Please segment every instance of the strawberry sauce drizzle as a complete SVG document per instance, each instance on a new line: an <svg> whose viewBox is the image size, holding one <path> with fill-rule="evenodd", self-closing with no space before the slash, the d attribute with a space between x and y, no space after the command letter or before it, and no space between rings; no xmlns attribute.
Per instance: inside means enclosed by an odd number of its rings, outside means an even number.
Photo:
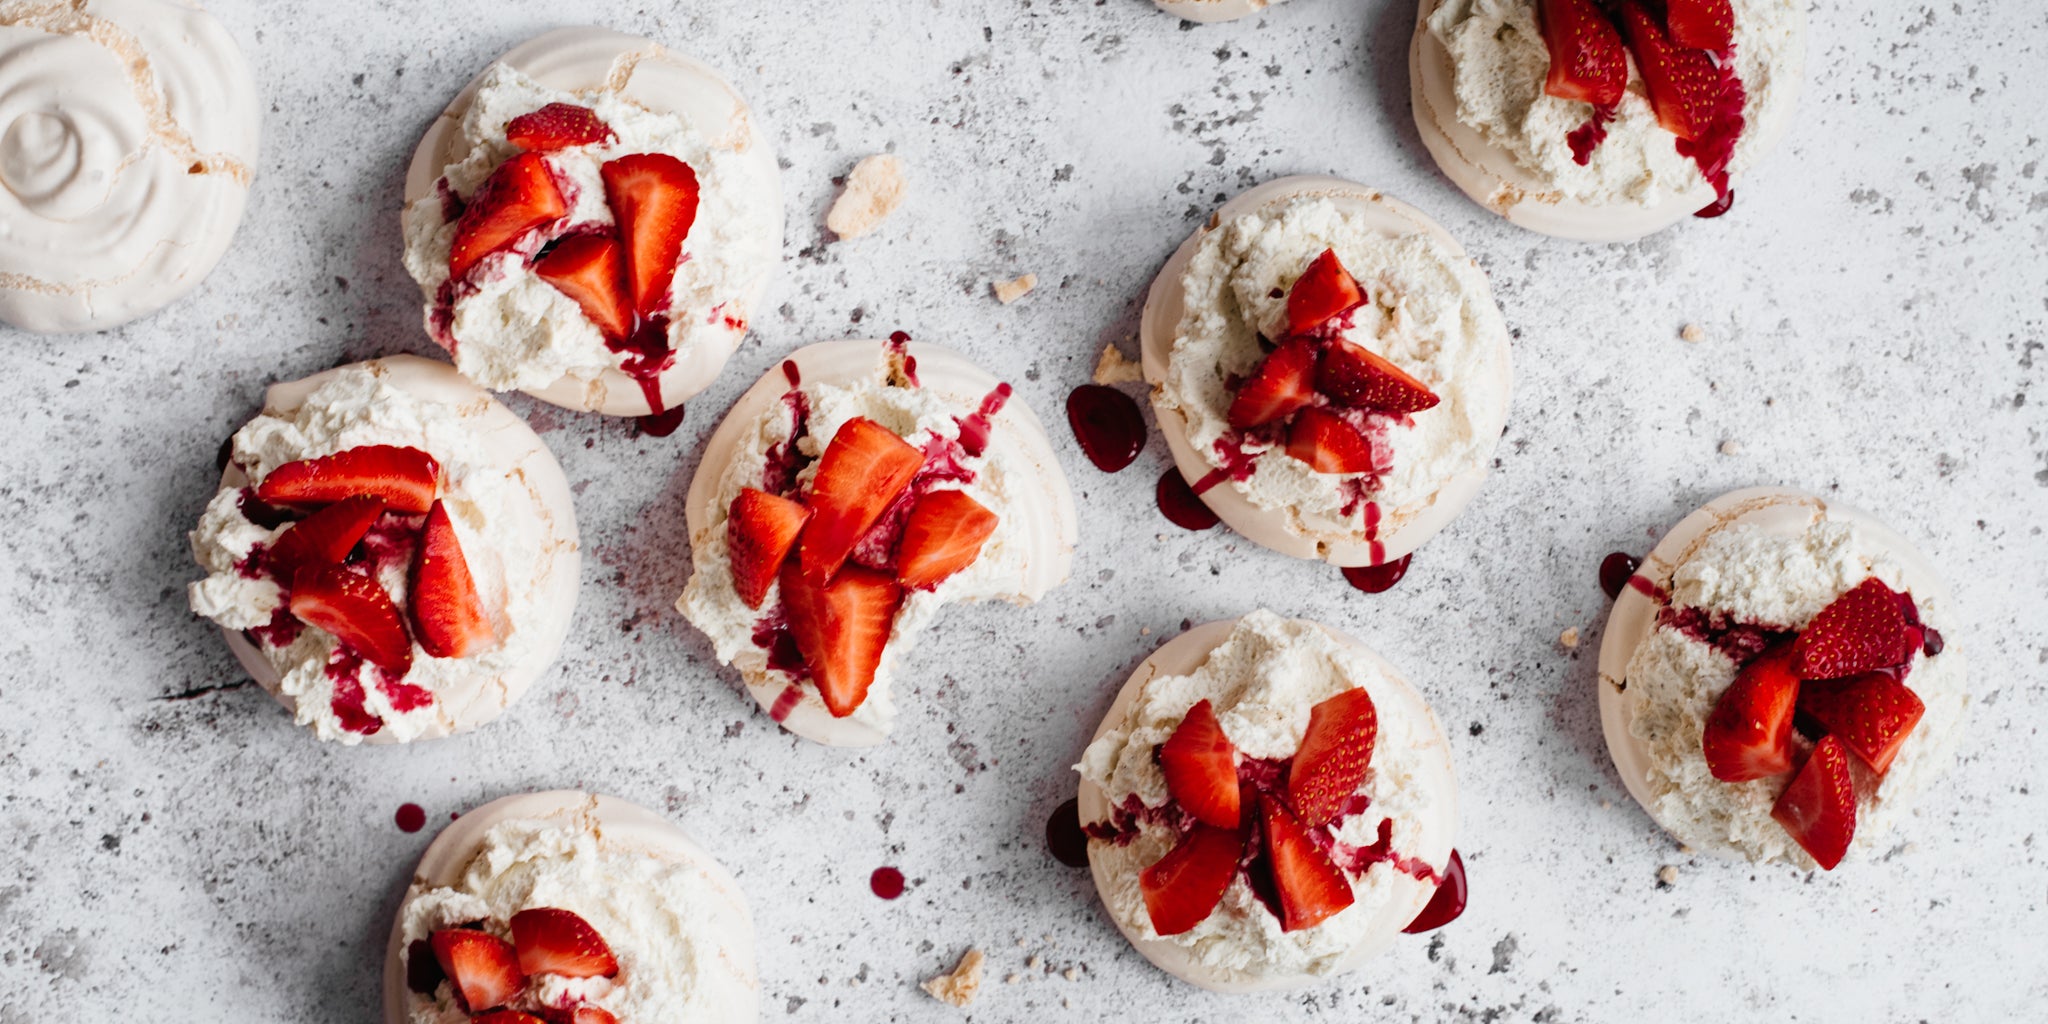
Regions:
<svg viewBox="0 0 2048 1024"><path fill-rule="evenodd" d="M1581 166L1587 165L1593 152L1607 137L1607 125L1615 115L1615 108L1608 106L1595 106L1588 120L1567 134L1567 141L1573 155L1574 162Z"/></svg>
<svg viewBox="0 0 2048 1024"><path fill-rule="evenodd" d="M1627 581L1628 586L1659 604L1669 601L1669 596L1663 587L1647 577L1640 574L1630 575Z"/></svg>
<svg viewBox="0 0 2048 1024"><path fill-rule="evenodd" d="M917 374L917 366L915 357L908 354L907 347L912 338L906 331L898 330L891 333L885 346L891 362L900 366L903 376L910 387L922 387Z"/></svg>
<svg viewBox="0 0 2048 1024"><path fill-rule="evenodd" d="M1128 467L1142 451L1147 435L1143 418L1136 401L1122 391L1100 384L1088 384L1076 388L1069 394L1066 405L1068 421L1084 453L1097 468L1106 473L1114 473Z"/></svg>
<svg viewBox="0 0 2048 1024"><path fill-rule="evenodd" d="M778 723L785 721L801 700L802 692L800 688L794 685L787 685L777 698L769 710L770 718Z"/></svg>
<svg viewBox="0 0 2048 1024"><path fill-rule="evenodd" d="M1640 566L1639 560L1625 552L1617 551L1606 555L1599 568L1599 584L1610 600L1618 598L1622 589L1630 584L1630 580Z"/></svg>
<svg viewBox="0 0 2048 1024"><path fill-rule="evenodd" d="M1366 593L1382 593L1399 583L1404 576L1412 561L1412 553L1390 562L1382 562L1383 549L1379 541L1374 541L1372 553L1374 565L1346 567L1341 570L1342 575L1351 586Z"/></svg>
<svg viewBox="0 0 2048 1024"><path fill-rule="evenodd" d="M1468 897L1468 882L1461 854L1453 850L1444 877L1429 902L1413 921L1403 929L1406 934L1420 934L1445 926L1460 917L1466 908Z"/></svg>
<svg viewBox="0 0 2048 1024"><path fill-rule="evenodd" d="M1170 465L1160 477L1155 489L1155 499L1163 515L1176 525L1191 531L1206 530L1215 526L1221 519L1199 498L1197 492L1188 485L1178 468Z"/></svg>
<svg viewBox="0 0 2048 1024"><path fill-rule="evenodd" d="M425 811L420 805L413 803L404 803L394 813L394 822L399 829L406 833L416 833L425 826Z"/></svg>
<svg viewBox="0 0 2048 1024"><path fill-rule="evenodd" d="M1007 382L1001 383L982 400L976 412L966 417L955 417L960 427L959 443L968 455L977 457L983 454L990 439L992 428L991 418L1001 410L1012 394L1012 389Z"/></svg>
<svg viewBox="0 0 2048 1024"><path fill-rule="evenodd" d="M628 338L606 340L606 346L610 351L624 356L620 365L620 370L638 383L650 408L649 417L657 417L666 411L660 378L661 374L674 365L675 354L669 343L667 318L653 315L643 320L637 330Z"/></svg>
<svg viewBox="0 0 2048 1024"><path fill-rule="evenodd" d="M1659 610L1657 623L1717 649L1738 666L1745 665L1775 643L1793 636L1796 631L1780 625L1738 620L1725 613L1711 612L1701 608L1667 606Z"/></svg>
<svg viewBox="0 0 2048 1024"><path fill-rule="evenodd" d="M1083 830L1079 820L1077 799L1069 798L1055 809L1047 821L1045 829L1048 850L1057 861L1069 867L1084 867L1088 866L1087 835Z"/></svg>

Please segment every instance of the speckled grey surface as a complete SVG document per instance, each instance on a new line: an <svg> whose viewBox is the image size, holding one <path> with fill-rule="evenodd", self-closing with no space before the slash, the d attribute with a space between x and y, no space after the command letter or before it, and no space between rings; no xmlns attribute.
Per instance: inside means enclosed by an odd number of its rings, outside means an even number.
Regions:
<svg viewBox="0 0 2048 1024"><path fill-rule="evenodd" d="M2039 1017L2048 989L2042 742L2048 418L2041 395L2048 191L2037 99L2048 92L2039 5L1823 5L1812 12L1811 80L1787 143L1740 191L1734 213L1626 246L1582 247L1516 231L1467 202L1430 166L1408 117L1408 0L1298 0L1241 23L1190 29L1139 0L577 4L577 17L661 39L720 65L754 102L787 164L788 256L755 334L671 439L513 398L559 455L576 489L588 556L578 619L560 662L509 715L476 735L394 749L320 746L253 687L184 602L187 531L212 488L215 446L255 408L264 383L377 353L429 350L397 251L401 170L427 120L493 55L563 18L547 3L300 3L215 0L268 93L260 175L240 238L202 290L158 316L100 336L4 339L15 426L0 456L4 532L0 693L0 1022L78 1020L363 1022L375 1019L381 944L410 867L432 833L401 834L392 812L414 800L434 818L525 788L595 787L665 810L738 872L759 921L766 1021L949 1021L963 1016L914 987L972 944L992 958L972 1020L2010 1020ZM1486 266L1517 338L1517 395L1493 482L1392 593L1357 595L1330 571L1164 524L1151 505L1163 444L1117 477L1095 472L1062 429L1055 438L1086 514L1072 581L1039 607L951 608L911 658L896 741L867 754L814 747L778 732L670 606L687 573L681 500L701 440L736 393L798 343L898 329L965 349L1052 421L1104 342L1129 339L1149 276L1214 203L1249 184L1289 172L1332 172L1382 187L1441 220ZM1125 947L1079 872L1045 855L1042 823L1073 786L1068 767L1125 672L1180 625L1262 605L1322 619L1365 638L1413 675L1453 736L1474 902L1463 920L1305 995L1229 1000L1174 983ZM1884 860L1817 877L1684 855L1625 797L1599 738L1592 677L1604 603L1593 570L1609 549L1645 550L1662 527L1719 491L1758 482L1802 486L1879 512L1947 567L1960 598L1977 697L1962 760ZM875 236L829 245L820 226L836 174L883 148L907 161L912 197ZM869 871L898 864L913 887L893 904L868 894ZM1003 308L987 284L1029 270L1040 291Z"/></svg>

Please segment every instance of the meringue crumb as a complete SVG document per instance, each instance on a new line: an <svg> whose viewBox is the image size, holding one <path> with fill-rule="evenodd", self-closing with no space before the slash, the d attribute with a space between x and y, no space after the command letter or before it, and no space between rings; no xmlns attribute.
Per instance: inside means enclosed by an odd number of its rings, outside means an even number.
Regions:
<svg viewBox="0 0 2048 1024"><path fill-rule="evenodd" d="M1690 856L1695 853L1694 849L1688 845L1683 843L1679 846L1678 851L1681 855Z"/></svg>
<svg viewBox="0 0 2048 1024"><path fill-rule="evenodd" d="M1006 984L1016 984L1022 980L1022 975L1015 973L1011 973L1006 976L1005 981Z"/></svg>
<svg viewBox="0 0 2048 1024"><path fill-rule="evenodd" d="M1020 949L1026 948L1028 944L1027 939L1023 937L1016 938L1016 947Z"/></svg>
<svg viewBox="0 0 2048 1024"><path fill-rule="evenodd" d="M976 948L970 947L961 957L952 972L933 977L922 982L920 987L934 998L953 1006L964 1008L974 1001L981 983L985 956Z"/></svg>
<svg viewBox="0 0 2048 1024"><path fill-rule="evenodd" d="M1149 626L1147 627L1141 627L1140 634L1142 636L1147 636L1151 635L1152 631Z"/></svg>
<svg viewBox="0 0 2048 1024"><path fill-rule="evenodd" d="M1559 641L1566 649L1575 649L1580 643L1580 630L1576 627L1568 627L1559 635Z"/></svg>
<svg viewBox="0 0 2048 1024"><path fill-rule="evenodd" d="M1026 967L1033 970L1040 969L1043 962L1040 956L1035 954L1027 959Z"/></svg>
<svg viewBox="0 0 2048 1024"><path fill-rule="evenodd" d="M1095 383L1105 385L1143 381L1142 363L1126 359L1114 344L1108 344L1098 358L1093 378Z"/></svg>
<svg viewBox="0 0 2048 1024"><path fill-rule="evenodd" d="M1076 981L1079 977L1079 972L1078 968L1069 966L1063 973L1064 978L1069 981Z"/></svg>
<svg viewBox="0 0 2048 1024"><path fill-rule="evenodd" d="M1698 343L1704 340L1706 336L1704 329L1698 323L1688 323L1681 329L1680 334L1681 339L1689 343Z"/></svg>
<svg viewBox="0 0 2048 1024"><path fill-rule="evenodd" d="M1037 286L1037 279L1034 273L1026 273L1011 280L993 282L991 287L994 295L1002 304L1008 305L1020 299L1032 291Z"/></svg>
<svg viewBox="0 0 2048 1024"><path fill-rule="evenodd" d="M1603 799L1599 805L1600 809L1605 810L1610 810L1613 806L1610 800Z"/></svg>
<svg viewBox="0 0 2048 1024"><path fill-rule="evenodd" d="M1664 885L1669 886L1675 885L1679 878L1679 873L1675 865L1667 865L1661 866L1657 874L1658 881Z"/></svg>
<svg viewBox="0 0 2048 1024"><path fill-rule="evenodd" d="M901 160L892 154L882 153L867 157L858 162L848 176L844 188L828 213L826 226L841 240L859 237L872 231L902 203L905 185Z"/></svg>
<svg viewBox="0 0 2048 1024"><path fill-rule="evenodd" d="M1736 441L1731 439L1723 441L1719 448L1720 453L1726 456L1732 456L1739 455L1743 450L1742 445Z"/></svg>

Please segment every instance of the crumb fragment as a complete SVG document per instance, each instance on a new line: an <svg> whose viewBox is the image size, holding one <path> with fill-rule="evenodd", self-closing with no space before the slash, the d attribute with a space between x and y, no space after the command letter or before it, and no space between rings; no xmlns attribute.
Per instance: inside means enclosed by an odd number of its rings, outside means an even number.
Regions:
<svg viewBox="0 0 2048 1024"><path fill-rule="evenodd" d="M859 237L872 231L902 203L905 190L902 163L894 154L883 153L866 157L857 163L847 178L844 188L828 213L826 226L841 240Z"/></svg>
<svg viewBox="0 0 2048 1024"><path fill-rule="evenodd" d="M1600 801L1599 807L1603 810L1608 810L1612 808L1612 803L1610 800L1604 799Z"/></svg>
<svg viewBox="0 0 2048 1024"><path fill-rule="evenodd" d="M1568 627L1562 631L1559 637L1559 643L1567 649L1575 649L1580 643L1580 630L1576 627Z"/></svg>
<svg viewBox="0 0 2048 1024"><path fill-rule="evenodd" d="M1718 449L1724 456L1733 456L1741 454L1743 447L1739 442L1732 439L1725 440Z"/></svg>
<svg viewBox="0 0 2048 1024"><path fill-rule="evenodd" d="M1015 984L1023 980L1021 975L1013 972L1007 975L1005 979L1005 984Z"/></svg>
<svg viewBox="0 0 2048 1024"><path fill-rule="evenodd" d="M951 972L930 978L921 983L921 988L936 999L956 1007L966 1007L974 1001L981 983L985 956L976 948L970 947L961 957Z"/></svg>
<svg viewBox="0 0 2048 1024"><path fill-rule="evenodd" d="M1035 954L1027 958L1026 967L1033 970L1040 969L1043 962L1040 956Z"/></svg>
<svg viewBox="0 0 2048 1024"><path fill-rule="evenodd" d="M1008 305L1022 298L1036 287L1037 279L1034 273L1026 273L1011 280L992 282L993 295L1003 304Z"/></svg>
<svg viewBox="0 0 2048 1024"><path fill-rule="evenodd" d="M1683 855L1690 856L1695 853L1694 849L1688 845L1681 843L1677 851Z"/></svg>
<svg viewBox="0 0 2048 1024"><path fill-rule="evenodd" d="M1078 968L1070 966L1063 973L1064 978L1069 981L1076 981L1079 977L1079 972Z"/></svg>
<svg viewBox="0 0 2048 1024"><path fill-rule="evenodd" d="M1704 340L1706 336L1704 329L1698 323L1688 323L1681 329L1680 334L1681 339L1689 343L1698 343Z"/></svg>
<svg viewBox="0 0 2048 1024"><path fill-rule="evenodd" d="M1674 886L1680 877L1676 866L1667 864L1661 867L1657 874L1658 881L1665 886Z"/></svg>
<svg viewBox="0 0 2048 1024"><path fill-rule="evenodd" d="M1105 385L1143 381L1142 363L1126 359L1114 344L1108 344L1098 358L1093 378L1095 383Z"/></svg>

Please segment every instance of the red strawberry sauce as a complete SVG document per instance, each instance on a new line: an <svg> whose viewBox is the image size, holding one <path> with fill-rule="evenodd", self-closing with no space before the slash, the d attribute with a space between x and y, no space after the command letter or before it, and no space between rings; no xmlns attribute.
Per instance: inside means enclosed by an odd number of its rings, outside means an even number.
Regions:
<svg viewBox="0 0 2048 1024"><path fill-rule="evenodd" d="M1428 904L1403 931L1409 934L1419 934L1439 928L1457 919L1465 911L1468 895L1467 877L1461 855L1454 850L1443 878Z"/></svg>
<svg viewBox="0 0 2048 1024"><path fill-rule="evenodd" d="M1380 593L1392 588L1404 577L1412 560L1412 553L1393 561L1364 566L1345 567L1341 574L1351 586L1366 593ZM1374 542L1375 546L1374 558L1379 558L1378 542Z"/></svg>
<svg viewBox="0 0 2048 1024"><path fill-rule="evenodd" d="M1168 466L1156 484L1155 495L1158 506L1168 520L1185 529L1197 531L1211 528L1221 520L1199 497L1196 491L1189 486L1176 466Z"/></svg>
<svg viewBox="0 0 2048 1024"><path fill-rule="evenodd" d="M898 898L904 893L905 883L903 874L898 868L884 866L874 870L870 878L870 887L875 895L885 900L893 900Z"/></svg>
<svg viewBox="0 0 2048 1024"><path fill-rule="evenodd" d="M1061 864L1071 867L1083 867L1088 866L1087 839L1079 820L1077 800L1070 798L1058 806L1047 820L1045 831L1048 850Z"/></svg>
<svg viewBox="0 0 2048 1024"><path fill-rule="evenodd" d="M1097 468L1107 473L1114 473L1128 467L1142 451L1146 438L1146 428L1137 402L1124 392L1104 385L1088 384L1074 389L1068 396L1066 407L1068 421L1084 453Z"/></svg>
<svg viewBox="0 0 2048 1024"><path fill-rule="evenodd" d="M1639 560L1625 552L1615 551L1604 557L1599 569L1599 580L1601 588L1611 600L1617 598L1624 587L1628 585L1640 564Z"/></svg>
<svg viewBox="0 0 2048 1024"><path fill-rule="evenodd" d="M420 805L413 803L405 803L398 808L394 815L394 822L401 831L408 833L415 833L425 826L425 811Z"/></svg>

